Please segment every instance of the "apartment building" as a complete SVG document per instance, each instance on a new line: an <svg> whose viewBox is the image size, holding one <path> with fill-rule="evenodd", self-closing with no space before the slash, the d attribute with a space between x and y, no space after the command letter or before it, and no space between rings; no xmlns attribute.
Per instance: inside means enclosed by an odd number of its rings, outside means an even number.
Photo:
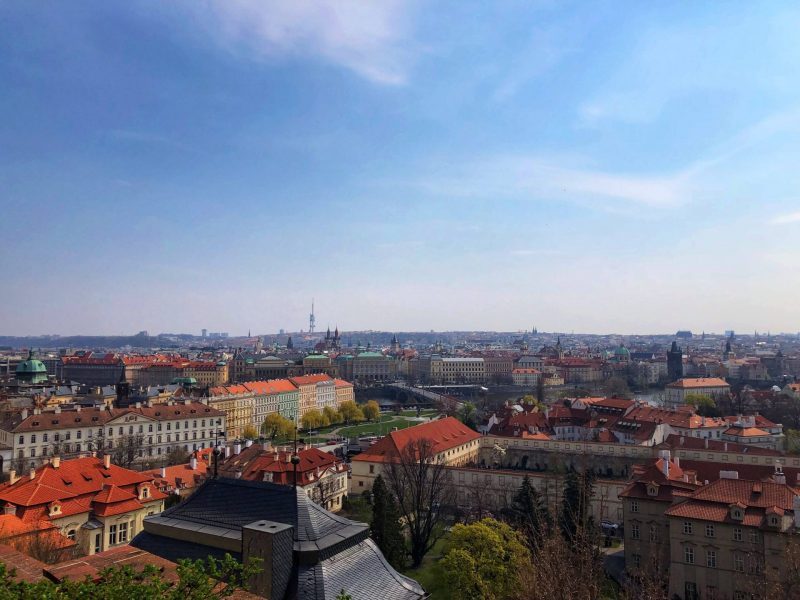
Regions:
<svg viewBox="0 0 800 600"><path fill-rule="evenodd" d="M669 596L690 600L709 598L741 600L764 596L767 587L781 587L781 581L787 575L785 550L789 537L800 528L800 492L785 483L785 478L778 474L778 482L738 480L736 472L730 471L725 477L701 487L666 510L665 514L669 521L670 559L669 570Z"/></svg>
<svg viewBox="0 0 800 600"><path fill-rule="evenodd" d="M24 551L30 537L53 529L58 532L64 545L72 546L79 555L91 555L117 546L126 545L143 527L144 517L161 513L166 495L157 489L148 475L119 467L110 463L110 455L101 458L91 457L63 460L56 456L49 463L32 470L20 477L14 475L8 484L0 488L0 502L5 506L0 519L0 542L20 545L19 550ZM28 539L8 534L25 530Z"/></svg>
<svg viewBox="0 0 800 600"><path fill-rule="evenodd" d="M8 418L0 424L0 443L10 447L14 465L4 465L5 471L14 468L18 471L36 467L56 454L63 459L111 449L132 440L138 460L162 456L176 448L192 451L214 445L216 431L226 431L226 414L202 402L185 401L179 403L173 402L148 406L139 404L126 408L80 408L64 409L57 407L51 411L34 410L32 414L26 410Z"/></svg>
<svg viewBox="0 0 800 600"><path fill-rule="evenodd" d="M487 379L484 358L468 357L443 357L439 355L435 355L430 358L428 380L435 384L454 384L485 383Z"/></svg>
<svg viewBox="0 0 800 600"><path fill-rule="evenodd" d="M676 407L685 404L686 396L690 394L698 394L707 396L713 399L718 397L727 396L730 392L730 385L724 380L717 377L699 377L695 378L683 378L666 385L665 405L669 407Z"/></svg>
<svg viewBox="0 0 800 600"><path fill-rule="evenodd" d="M352 475L350 485L350 492L358 494L371 490L374 479L382 473L386 463L396 459L413 440L427 439L432 441L436 460L448 466L457 466L475 463L478 458L480 434L470 429L452 416L392 432L361 453L353 457L351 463Z"/></svg>

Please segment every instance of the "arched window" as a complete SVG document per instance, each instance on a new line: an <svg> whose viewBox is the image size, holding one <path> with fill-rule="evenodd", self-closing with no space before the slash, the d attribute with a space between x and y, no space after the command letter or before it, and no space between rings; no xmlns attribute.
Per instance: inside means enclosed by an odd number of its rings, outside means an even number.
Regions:
<svg viewBox="0 0 800 600"><path fill-rule="evenodd" d="M76 538L76 530L74 529L70 529L67 534L67 536L69 539L74 541Z"/></svg>

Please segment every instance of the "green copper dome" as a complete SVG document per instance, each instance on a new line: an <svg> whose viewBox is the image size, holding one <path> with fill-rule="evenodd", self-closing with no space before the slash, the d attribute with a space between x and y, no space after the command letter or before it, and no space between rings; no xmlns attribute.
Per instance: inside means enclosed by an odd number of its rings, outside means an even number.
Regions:
<svg viewBox="0 0 800 600"><path fill-rule="evenodd" d="M193 386L197 384L196 378L192 377L179 377L173 379L171 383L174 384L178 384L184 386Z"/></svg>
<svg viewBox="0 0 800 600"><path fill-rule="evenodd" d="M31 350L27 359L19 363L16 368L16 380L25 381L33 383L39 383L47 381L47 369L43 362L33 358L33 353Z"/></svg>

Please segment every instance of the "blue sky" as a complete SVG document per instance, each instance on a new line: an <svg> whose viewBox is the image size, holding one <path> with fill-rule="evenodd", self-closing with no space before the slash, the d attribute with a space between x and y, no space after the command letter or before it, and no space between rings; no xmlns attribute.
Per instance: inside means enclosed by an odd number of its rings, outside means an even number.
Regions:
<svg viewBox="0 0 800 600"><path fill-rule="evenodd" d="M522 329L624 333L673 331L677 328L798 331L800 272L800 11L787 3L501 2L494 3L190 1L178 2L81 2L49 7L25 1L0 3L0 267L4 275L0 333L13 334L220 330L241 333L305 328L310 299L316 297L318 324L350 329Z"/></svg>

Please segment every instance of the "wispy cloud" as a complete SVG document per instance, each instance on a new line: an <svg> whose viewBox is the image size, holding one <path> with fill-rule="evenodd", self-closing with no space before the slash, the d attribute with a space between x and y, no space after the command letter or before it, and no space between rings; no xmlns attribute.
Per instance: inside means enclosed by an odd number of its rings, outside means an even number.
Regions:
<svg viewBox="0 0 800 600"><path fill-rule="evenodd" d="M276 59L288 56L315 57L346 68L373 82L390 85L400 85L406 83L416 52L409 34L411 4L395 0L383 0L379 2L364 2L357 0L292 0L287 2L264 0L208 0L206 4L212 9L199 14L221 42L231 47L243 47L254 53L256 58ZM210 21L207 14L214 15Z"/></svg>
<svg viewBox="0 0 800 600"><path fill-rule="evenodd" d="M608 172L566 165L543 157L519 156L507 156L492 159L475 161L464 168L459 166L446 176L436 176L420 180L414 184L428 192L445 197L449 196L504 199L508 198L574 201L621 201L653 207L675 207L690 200L691 190L683 173L667 175L646 175Z"/></svg>
<svg viewBox="0 0 800 600"><path fill-rule="evenodd" d="M770 220L770 223L778 225L783 224L796 223L800 223L800 211L778 216Z"/></svg>

